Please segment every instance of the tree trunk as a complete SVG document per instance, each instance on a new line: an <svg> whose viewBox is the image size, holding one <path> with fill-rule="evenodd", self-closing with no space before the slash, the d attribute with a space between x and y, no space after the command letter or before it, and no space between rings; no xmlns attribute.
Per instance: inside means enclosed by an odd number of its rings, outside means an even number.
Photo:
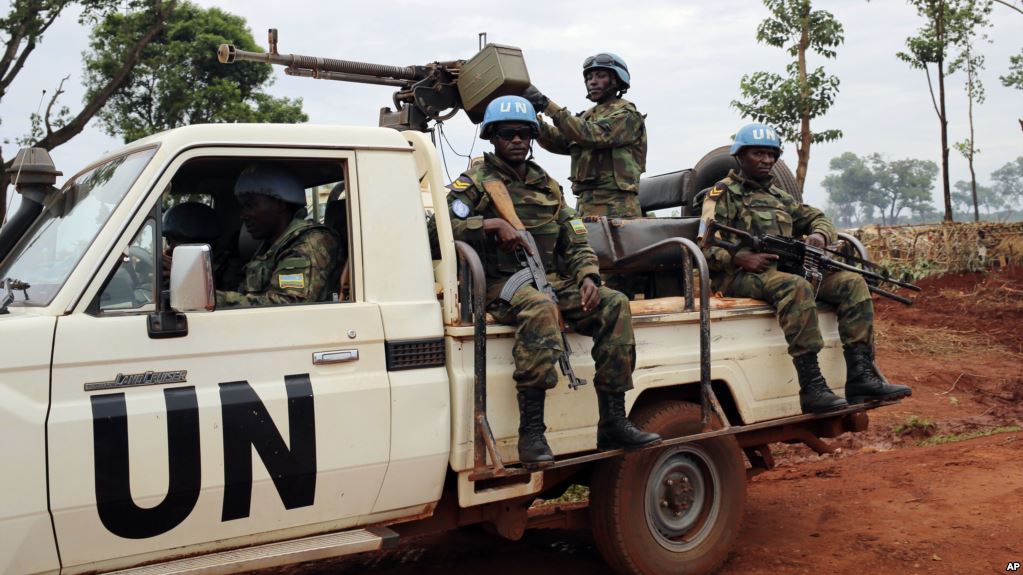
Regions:
<svg viewBox="0 0 1023 575"><path fill-rule="evenodd" d="M939 52L937 59L937 66L939 89L939 94L942 158L942 178L944 205L945 209L944 221L949 222L954 221L952 207L950 191L949 164L949 155L946 104L944 82L945 73L944 66L944 45L945 39L944 16L945 1L943 0L939 4L936 24L937 32L937 42L942 48Z"/></svg>
<svg viewBox="0 0 1023 575"><path fill-rule="evenodd" d="M809 101L810 97L809 88L807 80L806 59L806 51L809 46L809 20L810 4L809 0L805 0L802 4L802 30L798 50L798 69L800 88L801 117L800 136L800 143L797 150L798 162L796 173L796 184L802 195L804 189L804 184L808 168L811 141Z"/></svg>
<svg viewBox="0 0 1023 575"><path fill-rule="evenodd" d="M971 185L975 219L975 222L979 222L979 212L977 194L977 185L974 167L974 156L976 150L974 136L975 138L972 110L973 112L974 93L975 71L971 54L968 45L967 50L967 65L968 81L967 85L968 95L968 112L970 136L968 143L968 152L967 156L969 169L971 176Z"/></svg>

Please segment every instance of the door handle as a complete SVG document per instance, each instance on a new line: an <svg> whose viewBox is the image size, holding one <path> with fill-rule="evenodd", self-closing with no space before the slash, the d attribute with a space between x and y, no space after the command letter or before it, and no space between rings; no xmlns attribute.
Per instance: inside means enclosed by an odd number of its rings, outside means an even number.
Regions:
<svg viewBox="0 0 1023 575"><path fill-rule="evenodd" d="M357 361L359 358L359 351L356 349L347 349L345 350L339 350L319 352L314 352L312 362L315 365L321 365Z"/></svg>

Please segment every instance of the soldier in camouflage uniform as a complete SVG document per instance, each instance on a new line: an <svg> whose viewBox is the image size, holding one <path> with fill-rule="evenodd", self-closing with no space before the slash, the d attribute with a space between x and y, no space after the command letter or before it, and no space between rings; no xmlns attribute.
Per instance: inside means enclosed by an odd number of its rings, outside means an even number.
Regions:
<svg viewBox="0 0 1023 575"><path fill-rule="evenodd" d="M241 205L241 218L252 237L262 242L256 254L244 267L245 278L236 291L216 291L217 308L258 306L329 301L338 284L337 239L333 231L325 226L305 219L305 191L298 177L284 168L268 164L256 164L245 169L238 178L234 192Z"/></svg>
<svg viewBox="0 0 1023 575"><path fill-rule="evenodd" d="M859 274L843 271L827 273L815 294L811 284L801 276L777 271L777 255L753 252L745 247L732 255L722 247L709 247L704 250L711 270L714 290L733 297L747 297L766 300L774 306L798 374L801 407L804 413L821 413L846 407L849 403L831 392L820 371L816 356L824 345L818 322L816 299L836 306L840 336L844 349L848 372L845 391L848 402L859 403L870 400L885 400L908 396L911 392L907 386L889 384L877 370L873 360L873 305L866 282ZM761 124L749 124L738 132L731 150L741 169L732 171L712 188L705 199L703 217L759 236L770 234L789 237L806 235L806 244L823 247L838 240L836 229L820 210L799 202L775 184L770 172L781 153L780 141L774 130Z"/></svg>
<svg viewBox="0 0 1023 575"><path fill-rule="evenodd" d="M645 171L647 144L644 116L638 112L634 104L620 97L630 88L630 76L625 62L616 54L602 53L585 59L583 70L588 99L597 104L578 116L551 101L534 87L530 87L524 95L534 106L552 119L553 125L541 121L538 141L543 148L553 153L571 156L572 189L578 199L577 208L581 217L635 218L643 216L638 194L641 174ZM646 277L612 273L604 278L608 285L633 297L646 283Z"/></svg>
<svg viewBox="0 0 1023 575"><path fill-rule="evenodd" d="M484 161L461 175L450 186L448 199L454 238L470 243L480 254L487 278L487 309L498 321L517 326L513 352L520 418L518 451L521 462L535 465L554 460L544 436L544 403L546 390L557 386L556 362L563 349L558 314L578 332L595 338L592 353L596 366L594 383L599 399L598 449L645 446L660 440L658 435L639 431L625 417L624 392L632 388L631 375L635 361L635 344L628 301L622 294L601 286L596 257L588 243L586 228L565 203L559 184L537 165L526 159L538 124L533 108L525 99L506 95L487 106L480 137L490 140L496 152L484 154ZM532 235L548 277L559 299L557 305L531 285L522 286L507 302L497 298L506 280L523 267L516 256L516 249L530 249L516 230L497 211L490 193L508 195L518 217Z"/></svg>

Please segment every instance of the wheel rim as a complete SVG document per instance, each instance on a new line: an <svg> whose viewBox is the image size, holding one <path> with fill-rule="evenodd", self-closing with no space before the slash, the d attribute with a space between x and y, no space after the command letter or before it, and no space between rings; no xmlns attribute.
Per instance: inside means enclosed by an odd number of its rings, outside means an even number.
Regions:
<svg viewBox="0 0 1023 575"><path fill-rule="evenodd" d="M720 510L720 478L717 470L705 452L696 445L680 445L665 451L660 455L652 468L647 480L645 498L645 514L648 528L662 547L674 552L687 551L699 545L713 527Z"/></svg>

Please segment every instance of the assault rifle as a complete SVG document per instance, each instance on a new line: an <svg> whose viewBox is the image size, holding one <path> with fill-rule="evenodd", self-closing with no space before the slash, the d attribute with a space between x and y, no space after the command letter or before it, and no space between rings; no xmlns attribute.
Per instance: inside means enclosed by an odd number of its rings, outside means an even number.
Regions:
<svg viewBox="0 0 1023 575"><path fill-rule="evenodd" d="M486 185L490 182L484 184L498 214L516 229L520 236L531 249L527 251L521 247L517 247L517 256L524 267L509 278L505 283L499 295L499 299L509 303L516 292L526 285L534 285L539 292L550 298L557 305L558 298L553 288L549 283L534 239L518 217L506 189L502 186ZM569 387L574 390L581 386L586 385L587 381L576 376L570 362L571 349L565 330L564 323L559 310L558 315L563 347L562 353L558 356L558 364L561 372L568 380Z"/></svg>
<svg viewBox="0 0 1023 575"><path fill-rule="evenodd" d="M399 87L392 97L395 109L386 106L380 110L379 125L396 129L426 131L430 121L442 122L452 117L461 109L465 109L472 121L479 124L488 102L502 95L519 94L531 85L520 48L487 43L471 60L435 62L423 65L405 66L380 65L339 59L278 53L278 30L270 29L268 33L269 50L265 53L241 50L230 44L221 44L217 51L219 61L224 64L247 61L286 66L285 73L293 76Z"/></svg>
<svg viewBox="0 0 1023 575"><path fill-rule="evenodd" d="M922 289L915 285L891 278L884 269L870 261L827 248L819 248L793 238L769 234L758 237L744 231L711 220L703 237L705 246L719 246L734 254L741 247L748 247L755 252L778 255L778 270L802 276L810 282L816 292L825 273L832 271L848 271L859 274L865 279L871 292L907 305L912 305L913 300L882 289L880 285L886 283L918 292ZM736 241L730 242L722 239L716 234L719 230L736 236ZM859 265L880 270L881 274L841 261L835 258L841 258Z"/></svg>

